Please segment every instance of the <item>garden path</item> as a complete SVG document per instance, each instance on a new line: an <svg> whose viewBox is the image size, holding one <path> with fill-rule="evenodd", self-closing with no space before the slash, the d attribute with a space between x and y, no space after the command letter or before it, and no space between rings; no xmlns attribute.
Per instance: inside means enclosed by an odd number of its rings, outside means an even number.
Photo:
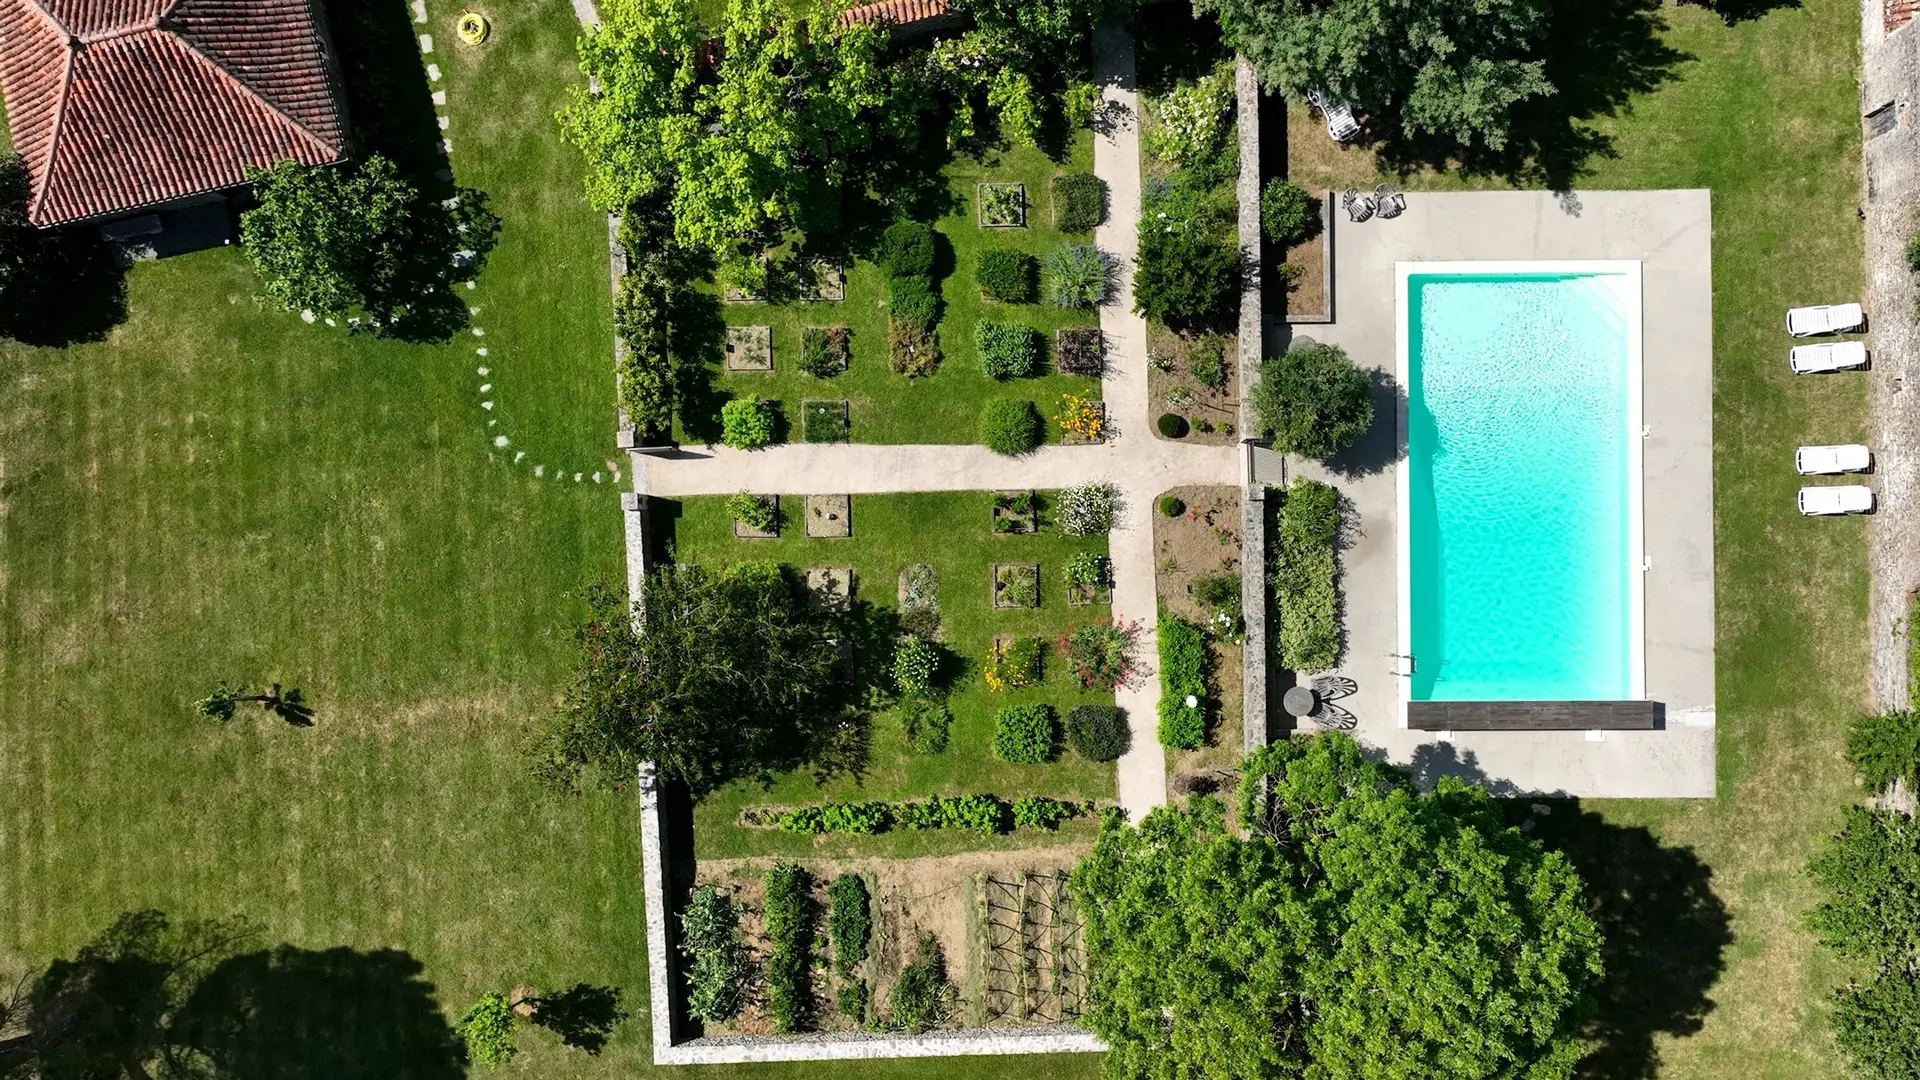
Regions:
<svg viewBox="0 0 1920 1080"><path fill-rule="evenodd" d="M1133 820L1166 801L1165 756L1157 737L1158 680L1153 661L1157 613L1152 531L1155 498L1168 488L1185 485L1239 485L1241 462L1238 447L1193 445L1158 439L1152 431L1147 375L1145 321L1132 312L1130 272L1136 245L1141 189L1133 42L1125 27L1115 22L1095 33L1095 68L1102 87L1101 121L1094 145L1094 171L1109 185L1110 219L1095 232L1096 243L1120 264L1120 289L1100 315L1107 342L1107 370L1102 387L1108 418L1108 441L1097 446L1047 446L1012 459L977 445L788 444L750 452L721 447L687 448L660 456L632 455L636 491L664 497L725 495L744 490L778 494L949 491L1063 487L1095 481L1113 482L1120 489L1122 509L1108 542L1116 579L1111 610L1116 621L1138 624L1142 653L1141 676L1115 694L1132 727L1131 749L1118 762L1118 802Z"/></svg>

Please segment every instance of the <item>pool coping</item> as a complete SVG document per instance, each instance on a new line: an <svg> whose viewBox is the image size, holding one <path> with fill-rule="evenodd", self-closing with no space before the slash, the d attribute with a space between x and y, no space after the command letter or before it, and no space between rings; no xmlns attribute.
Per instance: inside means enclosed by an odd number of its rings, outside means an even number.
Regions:
<svg viewBox="0 0 1920 1080"><path fill-rule="evenodd" d="M1627 529L1629 681L1629 700L1647 700L1646 579L1650 564L1647 557L1645 495L1644 340L1644 276L1642 259L1606 260L1484 260L1398 261L1394 263L1395 344L1395 378L1408 392L1398 398L1396 422L1400 446L1408 446L1409 369L1410 339L1408 286L1413 276L1469 276L1582 274L1626 279L1613 289L1626 306L1627 385L1626 438L1628 453ZM1395 672L1397 725L1405 730L1417 659L1412 652L1410 502L1412 454L1403 452L1393 467L1398 526L1396 530L1396 593L1397 615Z"/></svg>

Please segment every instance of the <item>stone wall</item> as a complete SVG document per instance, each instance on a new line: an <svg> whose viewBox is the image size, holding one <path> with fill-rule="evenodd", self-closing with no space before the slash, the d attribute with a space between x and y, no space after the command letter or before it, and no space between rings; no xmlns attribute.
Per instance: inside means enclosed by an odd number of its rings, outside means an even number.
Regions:
<svg viewBox="0 0 1920 1080"><path fill-rule="evenodd" d="M1266 693L1266 608L1264 487L1258 481L1254 465L1255 436L1248 400L1264 355L1264 319L1261 276L1262 246L1259 200L1261 181L1260 134L1260 91L1250 62L1241 56L1236 63L1240 171L1237 184L1239 242L1250 271L1242 290L1238 338L1240 404L1238 424L1242 445L1242 557L1244 637L1243 650L1243 735L1248 751L1265 744L1267 728Z"/></svg>

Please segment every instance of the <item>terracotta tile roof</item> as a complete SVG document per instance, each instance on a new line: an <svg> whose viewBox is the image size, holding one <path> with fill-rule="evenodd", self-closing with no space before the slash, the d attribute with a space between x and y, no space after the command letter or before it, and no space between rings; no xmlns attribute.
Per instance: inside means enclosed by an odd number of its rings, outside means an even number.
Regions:
<svg viewBox="0 0 1920 1080"><path fill-rule="evenodd" d="M863 22L876 22L885 25L906 25L921 21L946 17L950 11L948 0L881 0L844 10L838 17L838 24L843 27Z"/></svg>
<svg viewBox="0 0 1920 1080"><path fill-rule="evenodd" d="M0 0L0 83L16 148L26 161L32 185L28 219L43 227L118 212L240 184L248 166L264 166L283 158L321 165L343 157L344 131L335 78L309 0Z"/></svg>

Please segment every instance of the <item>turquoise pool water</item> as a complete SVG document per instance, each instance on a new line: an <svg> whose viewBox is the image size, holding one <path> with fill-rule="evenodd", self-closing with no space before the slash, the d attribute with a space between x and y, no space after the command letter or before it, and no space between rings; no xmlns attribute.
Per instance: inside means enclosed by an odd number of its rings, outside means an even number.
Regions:
<svg viewBox="0 0 1920 1080"><path fill-rule="evenodd" d="M1412 700L1599 700L1633 698L1632 601L1630 483L1628 314L1619 279L1597 274L1412 274L1407 278L1408 514L1409 645L1415 660Z"/></svg>

